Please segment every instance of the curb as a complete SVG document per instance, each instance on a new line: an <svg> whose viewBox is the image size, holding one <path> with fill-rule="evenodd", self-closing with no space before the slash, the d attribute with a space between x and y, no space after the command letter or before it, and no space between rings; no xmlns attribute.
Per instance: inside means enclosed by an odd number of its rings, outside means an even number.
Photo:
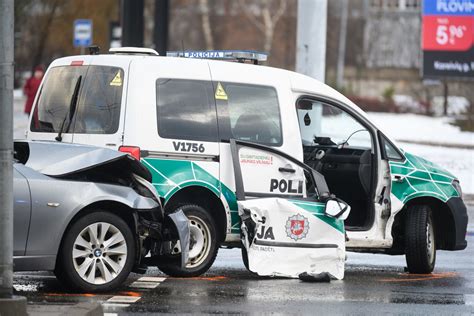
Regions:
<svg viewBox="0 0 474 316"><path fill-rule="evenodd" d="M49 305L27 305L27 312L29 316L45 316L47 315L56 316L103 316L104 315L102 307L99 303L95 302L84 302L73 305L57 305L53 304Z"/></svg>

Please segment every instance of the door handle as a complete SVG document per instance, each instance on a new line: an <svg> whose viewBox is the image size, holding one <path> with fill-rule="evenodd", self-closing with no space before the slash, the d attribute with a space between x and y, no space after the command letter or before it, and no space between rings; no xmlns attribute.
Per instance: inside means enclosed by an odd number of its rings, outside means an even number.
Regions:
<svg viewBox="0 0 474 316"><path fill-rule="evenodd" d="M295 169L286 167L279 167L278 171L279 170L281 172L291 173L295 173L296 171Z"/></svg>

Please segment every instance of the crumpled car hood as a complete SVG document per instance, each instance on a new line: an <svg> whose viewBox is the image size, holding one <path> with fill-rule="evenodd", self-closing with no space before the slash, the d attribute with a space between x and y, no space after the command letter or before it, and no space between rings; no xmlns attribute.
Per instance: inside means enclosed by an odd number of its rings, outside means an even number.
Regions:
<svg viewBox="0 0 474 316"><path fill-rule="evenodd" d="M45 175L55 177L65 176L81 172L112 163L124 164L124 167L150 182L152 177L149 171L138 161L129 155L118 151L94 146L53 142L41 141L15 141L14 145L15 151L15 158L28 167Z"/></svg>

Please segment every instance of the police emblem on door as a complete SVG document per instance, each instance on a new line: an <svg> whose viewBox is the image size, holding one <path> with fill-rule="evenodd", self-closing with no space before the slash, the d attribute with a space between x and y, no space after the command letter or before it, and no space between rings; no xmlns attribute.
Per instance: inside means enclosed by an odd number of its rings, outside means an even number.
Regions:
<svg viewBox="0 0 474 316"><path fill-rule="evenodd" d="M305 238L308 232L309 228L309 222L307 218L299 214L289 217L286 223L286 230L287 236L296 241Z"/></svg>

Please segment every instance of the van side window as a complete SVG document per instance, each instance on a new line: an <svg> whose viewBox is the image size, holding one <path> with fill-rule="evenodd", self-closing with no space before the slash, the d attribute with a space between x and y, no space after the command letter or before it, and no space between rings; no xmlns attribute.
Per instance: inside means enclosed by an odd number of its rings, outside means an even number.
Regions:
<svg viewBox="0 0 474 316"><path fill-rule="evenodd" d="M205 141L217 141L217 125L215 105L213 98L213 91L211 82L207 81L172 79L157 79L156 84L157 119L158 131L160 137L166 138Z"/></svg>
<svg viewBox="0 0 474 316"><path fill-rule="evenodd" d="M226 96L225 98L216 97L216 101L219 120L219 130L222 140L227 141L231 138L258 143L271 146L278 146L282 144L282 131L279 104L276 90L272 87L232 83L219 82L215 84L216 93L219 92L218 85L220 84Z"/></svg>
<svg viewBox="0 0 474 316"><path fill-rule="evenodd" d="M381 135L382 145L383 143L383 149L387 158L390 160L404 160L404 158L392 143L383 135Z"/></svg>
<svg viewBox="0 0 474 316"><path fill-rule="evenodd" d="M344 148L349 147L361 149L372 149L372 142L370 133L363 125L347 112L338 107L317 101L303 99L298 101L297 106L297 111L303 146L334 146L338 145Z"/></svg>
<svg viewBox="0 0 474 316"><path fill-rule="evenodd" d="M119 126L124 74L122 70L116 67L96 66L90 66L82 89L82 93L79 99L74 127L74 133L95 134L113 134L117 132Z"/></svg>

